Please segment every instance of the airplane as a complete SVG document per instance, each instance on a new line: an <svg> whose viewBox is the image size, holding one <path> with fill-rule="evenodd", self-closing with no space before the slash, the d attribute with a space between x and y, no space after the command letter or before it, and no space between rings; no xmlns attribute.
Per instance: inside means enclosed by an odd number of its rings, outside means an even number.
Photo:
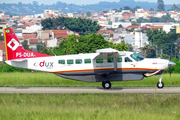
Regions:
<svg viewBox="0 0 180 120"><path fill-rule="evenodd" d="M109 48L100 49L95 52L97 53L92 53L82 54L84 53L69 55L53 56L23 49L22 45L17 38L13 30L9 28L5 28L4 33L6 53L6 63L12 66L39 71L49 72L64 78L87 82L102 82L102 87L105 89L111 89L111 81L130 81L141 80L145 77L149 77L155 75L159 75L159 81L157 84L157 88L163 88L164 86L161 75L168 67L176 65L174 62L168 60L157 58L145 58L138 54L133 52L119 51L115 49Z"/></svg>

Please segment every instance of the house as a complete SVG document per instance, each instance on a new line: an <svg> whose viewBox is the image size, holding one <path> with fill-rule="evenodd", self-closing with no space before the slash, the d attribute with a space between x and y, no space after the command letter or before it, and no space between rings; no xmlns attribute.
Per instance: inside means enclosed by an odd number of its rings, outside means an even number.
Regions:
<svg viewBox="0 0 180 120"><path fill-rule="evenodd" d="M130 25L132 25L132 23L130 22L122 22L114 23L113 21L112 26L112 28L118 28L120 24L124 27L126 27Z"/></svg>
<svg viewBox="0 0 180 120"><path fill-rule="evenodd" d="M69 35L67 34L67 30L52 30L54 35L54 38L57 38L62 37L66 39L67 39Z"/></svg>
<svg viewBox="0 0 180 120"><path fill-rule="evenodd" d="M45 15L43 14L35 14L35 18L45 18Z"/></svg>
<svg viewBox="0 0 180 120"><path fill-rule="evenodd" d="M10 19L11 18L10 15L2 15L1 18L4 19Z"/></svg>
<svg viewBox="0 0 180 120"><path fill-rule="evenodd" d="M23 38L25 39L36 38L36 34L23 34Z"/></svg>
<svg viewBox="0 0 180 120"><path fill-rule="evenodd" d="M141 48L150 43L148 41L148 36L147 36L141 32L134 32L133 34L129 34L125 33L119 35L119 40L115 39L114 43L121 43L122 40L124 40L126 44L131 44L133 48L133 51L138 52L139 50L139 48Z"/></svg>
<svg viewBox="0 0 180 120"><path fill-rule="evenodd" d="M40 39L54 39L54 36L52 35L54 35L52 31L53 30L44 30L46 31L42 31L40 35Z"/></svg>
<svg viewBox="0 0 180 120"><path fill-rule="evenodd" d="M73 13L67 13L67 15L69 18L73 18Z"/></svg>
<svg viewBox="0 0 180 120"><path fill-rule="evenodd" d="M2 11L0 11L0 19L4 14L4 12Z"/></svg>
<svg viewBox="0 0 180 120"><path fill-rule="evenodd" d="M136 31L140 31L141 29L140 30L140 25L132 25L128 26L121 29L127 30Z"/></svg>
<svg viewBox="0 0 180 120"><path fill-rule="evenodd" d="M142 30L147 30L158 29L162 29L164 27L162 26L156 25L156 26L151 24L147 24L141 27Z"/></svg>
<svg viewBox="0 0 180 120"><path fill-rule="evenodd" d="M37 51L37 45L40 41L36 38L30 38L28 39L29 47L29 48L33 50L33 51Z"/></svg>
<svg viewBox="0 0 180 120"><path fill-rule="evenodd" d="M122 14L123 16L125 21L129 21L130 19L130 14L128 13L124 13Z"/></svg>
<svg viewBox="0 0 180 120"><path fill-rule="evenodd" d="M160 13L159 11L156 15L156 17L161 18L162 16L166 16L168 14L166 12L162 11Z"/></svg>
<svg viewBox="0 0 180 120"><path fill-rule="evenodd" d="M0 33L3 33L4 28L7 28L6 22L0 22Z"/></svg>
<svg viewBox="0 0 180 120"><path fill-rule="evenodd" d="M52 16L58 17L59 13L59 11L57 10L53 10L52 14L54 15Z"/></svg>
<svg viewBox="0 0 180 120"><path fill-rule="evenodd" d="M18 30L27 29L25 28L29 26L27 25L20 25L16 27L17 29Z"/></svg>
<svg viewBox="0 0 180 120"><path fill-rule="evenodd" d="M180 18L179 14L180 16L180 13L176 12L171 12L171 13L170 17L176 20L176 21L180 20L179 18Z"/></svg>
<svg viewBox="0 0 180 120"><path fill-rule="evenodd" d="M39 23L35 24L31 22L32 24L30 26L30 24L25 28L27 29L23 29L23 33L30 33L28 34L33 33L34 33L38 31L38 30L42 30L42 28L41 24L37 24Z"/></svg>
<svg viewBox="0 0 180 120"><path fill-rule="evenodd" d="M45 47L50 47L48 48L53 47L54 47L58 45L58 42L56 38L54 39L48 40L47 42L47 46Z"/></svg>
<svg viewBox="0 0 180 120"><path fill-rule="evenodd" d="M141 17L146 18L146 17L148 13L146 12L142 9L137 9L137 11L135 11L135 15L136 19L139 19Z"/></svg>
<svg viewBox="0 0 180 120"><path fill-rule="evenodd" d="M122 20L124 18L121 12L118 12L111 15L111 21L114 23L119 23L121 19Z"/></svg>
<svg viewBox="0 0 180 120"><path fill-rule="evenodd" d="M4 41L0 41L0 62L6 59L6 54L5 45Z"/></svg>
<svg viewBox="0 0 180 120"><path fill-rule="evenodd" d="M45 17L52 17L49 15L54 15L52 13L54 12L51 10L44 10L44 13Z"/></svg>
<svg viewBox="0 0 180 120"><path fill-rule="evenodd" d="M157 11L150 11L148 16L156 17Z"/></svg>
<svg viewBox="0 0 180 120"><path fill-rule="evenodd" d="M105 39L110 40L108 39L113 38L113 35L115 32L111 30L100 30L96 33L101 34L103 35Z"/></svg>

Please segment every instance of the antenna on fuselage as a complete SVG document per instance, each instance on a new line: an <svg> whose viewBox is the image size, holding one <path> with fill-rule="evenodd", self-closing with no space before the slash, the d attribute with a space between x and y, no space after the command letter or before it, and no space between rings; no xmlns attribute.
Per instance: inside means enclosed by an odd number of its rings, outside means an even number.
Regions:
<svg viewBox="0 0 180 120"><path fill-rule="evenodd" d="M53 49L51 49L52 53L56 56L56 55L53 51Z"/></svg>

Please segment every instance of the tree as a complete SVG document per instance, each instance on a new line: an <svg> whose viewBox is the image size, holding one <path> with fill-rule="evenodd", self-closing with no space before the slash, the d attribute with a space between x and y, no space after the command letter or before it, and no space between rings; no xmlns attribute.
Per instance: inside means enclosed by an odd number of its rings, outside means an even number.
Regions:
<svg viewBox="0 0 180 120"><path fill-rule="evenodd" d="M122 51L128 51L129 50L129 46L124 43L126 42L122 41L120 42L122 43L113 44L111 47L117 50Z"/></svg>
<svg viewBox="0 0 180 120"><path fill-rule="evenodd" d="M112 25L112 21L108 21L108 25Z"/></svg>
<svg viewBox="0 0 180 120"><path fill-rule="evenodd" d="M28 40L24 40L22 43L23 48L27 50L29 49Z"/></svg>
<svg viewBox="0 0 180 120"><path fill-rule="evenodd" d="M155 48L154 48L151 46L147 46L146 53L146 57L149 58L155 58L156 56L156 52Z"/></svg>
<svg viewBox="0 0 180 120"><path fill-rule="evenodd" d="M33 1L33 5L36 6L38 6L38 2L37 1Z"/></svg>
<svg viewBox="0 0 180 120"><path fill-rule="evenodd" d="M43 27L44 30L57 29L67 29L81 33L79 34L81 35L88 35L90 33L97 33L97 32L100 28L101 26L97 24L97 21L93 21L89 19L75 18L71 18L60 17L56 18L48 18L44 20L41 21L41 23Z"/></svg>
<svg viewBox="0 0 180 120"><path fill-rule="evenodd" d="M151 7L150 11L154 11L153 7L152 9Z"/></svg>
<svg viewBox="0 0 180 120"><path fill-rule="evenodd" d="M88 18L89 17L91 17L91 12L89 10L87 13Z"/></svg>
<svg viewBox="0 0 180 120"><path fill-rule="evenodd" d="M120 23L118 27L121 28L123 27Z"/></svg>
<svg viewBox="0 0 180 120"><path fill-rule="evenodd" d="M164 2L163 0L158 0L157 2L158 6L157 7L157 11L165 11L165 7Z"/></svg>
<svg viewBox="0 0 180 120"><path fill-rule="evenodd" d="M77 54L82 53L92 53L96 52L97 49L108 48L114 48L121 51L125 51L129 50L128 44L127 46L124 42L123 40L122 43L116 44L112 44L114 43L105 40L104 38L105 37L100 34L99 35L94 33L92 34L90 34L83 36L70 35L66 40L62 40L59 46L55 47L51 50L47 51L47 49L44 49L44 51L40 51L44 53L53 55L53 52L57 55Z"/></svg>
<svg viewBox="0 0 180 120"><path fill-rule="evenodd" d="M180 10L180 8L175 4L173 4L171 8L171 10L178 10L176 11Z"/></svg>
<svg viewBox="0 0 180 120"><path fill-rule="evenodd" d="M129 10L132 9L128 6L124 6L124 10Z"/></svg>
<svg viewBox="0 0 180 120"><path fill-rule="evenodd" d="M167 33L161 29L160 30L156 29L152 30L147 31L147 35L149 39L148 39L152 45L153 48L156 48L156 52L159 53L156 55L161 54L162 56L163 54L164 58L169 58L169 56L171 53L171 48L172 46L172 51L175 51L175 44L174 44L178 37L178 35L176 33L175 29L173 29L168 33ZM161 53L162 50L162 54Z"/></svg>
<svg viewBox="0 0 180 120"><path fill-rule="evenodd" d="M1 36L0 34L0 41L3 41L4 40L4 36Z"/></svg>

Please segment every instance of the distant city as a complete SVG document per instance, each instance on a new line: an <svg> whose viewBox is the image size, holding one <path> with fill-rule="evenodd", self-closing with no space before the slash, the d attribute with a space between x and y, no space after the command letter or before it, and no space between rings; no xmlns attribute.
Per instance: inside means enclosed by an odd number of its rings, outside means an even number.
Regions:
<svg viewBox="0 0 180 120"><path fill-rule="evenodd" d="M146 34L147 30L159 29L163 29L167 34L171 29L175 29L175 26L180 26L180 5L172 5L168 7L171 8L167 11L165 10L163 11L157 8L157 3L149 3L145 4L145 2L135 2L133 0L129 0L129 2L133 2L135 3L131 4L126 3L124 7L120 7L120 5L118 9L113 8L113 4L117 4L118 3L101 2L93 7L87 6L81 6L81 10L78 5L68 5L64 3L58 2L47 9L44 9L49 6L44 5L40 5L34 0L33 5L29 4L23 4L20 2L17 4L6 4L0 5L0 33L3 37L3 29L8 27L12 28L15 32L19 40L22 42L25 40L28 40L29 48L31 48L35 51L37 51L37 44L41 43L45 43L46 47L54 47L58 45L63 39L67 39L69 35L76 34L77 36L81 34L76 31L73 31L69 29L65 29L53 30L54 29L46 30L42 28L44 27L40 21L47 19L52 18L50 19L61 17L70 18L74 18L89 19L93 21L97 21L97 23L102 27L98 30L97 34L102 34L106 40L111 41L114 43L121 43L122 39L126 43L131 45L133 51L138 51L139 48L149 44L148 37ZM138 4L143 4L142 7L136 5ZM73 9L75 10L77 9L81 11L72 11ZM127 0L121 0L121 2L125 2ZM29 15L25 14L28 10ZM136 7L128 6L127 5L132 5ZM66 12L62 12L63 10L67 10ZM167 9L168 6L165 6L165 9ZM103 7L105 6L112 6L110 7ZM148 9L143 9L147 7L148 5ZM98 5L102 5L99 8ZM61 6L65 6L63 7L60 9ZM98 9L95 10L96 6Z"/></svg>
<svg viewBox="0 0 180 120"><path fill-rule="evenodd" d="M97 4L82 5L68 4L59 1L54 4L50 5L41 4L41 6L37 1L33 1L33 3L31 4L23 4L22 2L14 3L1 3L0 6L0 10L9 15L31 15L43 13L44 10L47 9L52 10L56 10L60 12L66 13L73 12L87 13L88 11L93 12L100 12L110 10L123 8L123 7L127 6L131 8L138 6L143 9L145 10L149 10L152 9L157 10L157 2L143 2L139 1L137 2L133 0L121 0L118 2L100 2ZM165 10L167 10L171 9L172 5L164 3L165 5ZM176 5L180 8L180 4L174 4Z"/></svg>

